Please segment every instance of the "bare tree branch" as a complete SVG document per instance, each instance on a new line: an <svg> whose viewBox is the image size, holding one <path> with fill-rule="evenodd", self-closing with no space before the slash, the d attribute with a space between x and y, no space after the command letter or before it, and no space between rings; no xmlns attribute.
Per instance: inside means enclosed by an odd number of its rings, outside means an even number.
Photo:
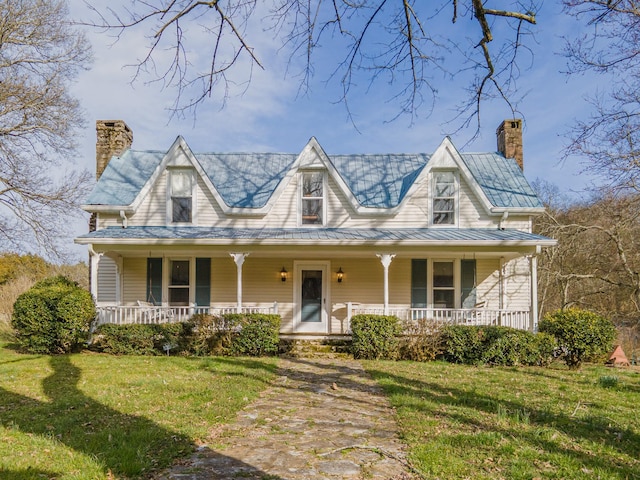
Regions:
<svg viewBox="0 0 640 480"><path fill-rule="evenodd" d="M492 94L506 100L511 110L511 96L514 92L508 72L517 72L508 65L515 62L523 23L535 25L535 0L522 12L521 2L511 1L504 10L485 8L483 0L444 0L442 5L412 0L353 2L345 0L276 0L259 4L254 0L159 0L155 2L133 0L131 11L91 3L98 20L84 23L113 32L118 38L129 30L144 26L150 41L148 55L137 63L136 77L143 73L152 75L151 81L162 81L162 87L176 90L175 112L183 113L196 107L221 88L223 98L228 92L231 79L242 85L249 81L244 65L266 68L258 53L262 31L254 27L258 20L269 21L268 29L276 34L288 56L287 73L300 76L300 92L308 93L317 67L317 55L328 42L335 63L328 73L329 81L338 81L342 88L341 99L350 115L350 98L366 84L365 92L379 83L390 84L397 88L388 101L398 102L398 116L407 115L412 119L426 107L429 114L438 94L431 80L435 71L449 72L445 65L450 50L432 30L438 24L444 5L453 5L453 16L448 38L464 52L460 72L471 66L477 74L473 90L473 102L467 103L479 120L481 111L477 106ZM473 11L473 17L480 28L481 38L475 41L480 48L479 56L463 46L466 29L458 30L454 27L462 5ZM494 40L488 17L507 24L514 22L514 40L500 38L497 56L487 46ZM191 44L178 28L182 23L212 36L208 45ZM156 64L167 47L176 52L170 64L156 72ZM210 59L206 67L187 60L197 52L201 57L206 50ZM168 38L169 26L175 26L176 34ZM508 50L514 51L513 57L503 55Z"/></svg>

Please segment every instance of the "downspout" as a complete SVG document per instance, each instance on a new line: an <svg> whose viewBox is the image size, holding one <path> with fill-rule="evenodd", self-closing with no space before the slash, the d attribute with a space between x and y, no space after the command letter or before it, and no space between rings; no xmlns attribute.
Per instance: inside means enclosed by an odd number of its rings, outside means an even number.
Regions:
<svg viewBox="0 0 640 480"><path fill-rule="evenodd" d="M508 218L509 214L509 212L508 211L504 211L499 224L499 228L502 230L506 229L505 228L504 224Z"/></svg>
<svg viewBox="0 0 640 480"><path fill-rule="evenodd" d="M128 220L127 218L124 210L120 210L120 217L122 220L122 228L127 228L128 224Z"/></svg>

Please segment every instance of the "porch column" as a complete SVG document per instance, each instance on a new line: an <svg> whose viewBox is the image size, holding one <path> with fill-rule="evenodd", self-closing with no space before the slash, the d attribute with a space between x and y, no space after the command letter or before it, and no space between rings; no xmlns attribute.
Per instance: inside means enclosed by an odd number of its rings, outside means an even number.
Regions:
<svg viewBox="0 0 640 480"><path fill-rule="evenodd" d="M231 253L230 255L234 260L237 267L237 305L236 309L237 313L241 313L242 309L242 267L245 260L249 253Z"/></svg>
<svg viewBox="0 0 640 480"><path fill-rule="evenodd" d="M530 313L531 317L530 322L530 327L533 332L537 332L538 326L538 300L537 277L538 262L537 255L540 251L540 247L538 245L536 253L530 257L531 283L531 306Z"/></svg>
<svg viewBox="0 0 640 480"><path fill-rule="evenodd" d="M383 285L384 293L384 315L389 315L389 298L388 277L388 273L389 267L392 261L396 254L375 254L380 260L383 266L384 272L384 287Z"/></svg>
<svg viewBox="0 0 640 480"><path fill-rule="evenodd" d="M90 256L90 292L96 302L98 298L98 265L103 253L96 253L91 244L88 249Z"/></svg>

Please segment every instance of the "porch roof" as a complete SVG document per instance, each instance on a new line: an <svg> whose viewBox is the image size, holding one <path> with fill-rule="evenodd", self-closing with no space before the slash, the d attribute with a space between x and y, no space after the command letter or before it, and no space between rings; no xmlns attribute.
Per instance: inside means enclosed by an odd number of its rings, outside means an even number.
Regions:
<svg viewBox="0 0 640 480"><path fill-rule="evenodd" d="M445 243L452 246L555 246L555 240L539 235L511 229L465 229L445 228L389 229L372 228L368 229L338 228L262 228L258 229L244 228L202 227L132 226L127 228L109 227L88 233L77 238L75 243L86 244L96 243L117 244L134 244L142 242L160 244L239 244L288 245L303 244L344 245L380 245L385 244L402 245L441 245Z"/></svg>

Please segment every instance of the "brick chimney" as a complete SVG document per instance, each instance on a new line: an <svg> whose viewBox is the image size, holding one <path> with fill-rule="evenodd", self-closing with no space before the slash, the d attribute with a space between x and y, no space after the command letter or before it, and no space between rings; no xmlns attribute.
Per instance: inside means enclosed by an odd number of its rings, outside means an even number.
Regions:
<svg viewBox="0 0 640 480"><path fill-rule="evenodd" d="M522 119L509 119L508 120L504 120L496 130L497 142L497 151L507 158L514 158L519 167L523 170L524 166L523 161Z"/></svg>
<svg viewBox="0 0 640 480"><path fill-rule="evenodd" d="M112 156L119 156L132 145L133 137L133 132L123 120L98 120L96 123L96 132L97 136L96 147L96 179L100 178Z"/></svg>

